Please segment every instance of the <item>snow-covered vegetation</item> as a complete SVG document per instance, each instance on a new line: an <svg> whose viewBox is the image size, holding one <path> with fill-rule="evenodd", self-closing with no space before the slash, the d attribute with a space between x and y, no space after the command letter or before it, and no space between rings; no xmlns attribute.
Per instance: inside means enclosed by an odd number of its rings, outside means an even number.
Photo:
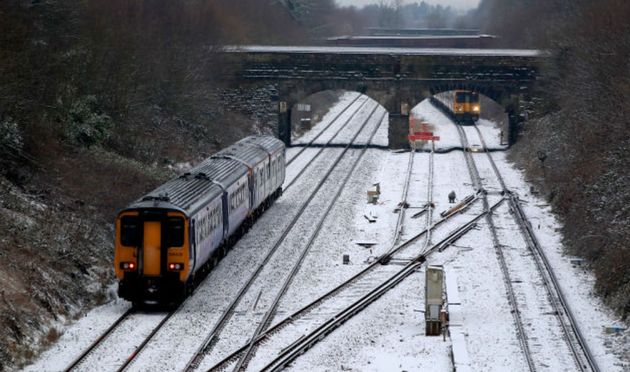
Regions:
<svg viewBox="0 0 630 372"><path fill-rule="evenodd" d="M606 301L624 317L630 316L630 252L627 242L630 237L630 174L628 170L630 163L630 107L627 102L630 88L630 3L624 0L534 1L529 2L498 0L481 1L478 14L487 30L502 35L504 43L512 47L534 47L547 49L552 53L548 65L544 71L536 97L538 103L528 121L524 123L521 134L511 157L526 168L532 181L538 184L547 198L563 218L565 245L572 253L587 258L597 277L596 288Z"/></svg>
<svg viewBox="0 0 630 372"><path fill-rule="evenodd" d="M364 27L480 27L483 32L498 34L505 46L547 48L553 55L541 79L537 104L512 155L520 163L563 218L565 246L589 260L596 274L599 293L624 317L630 313L630 267L629 178L630 150L628 97L630 84L630 3L625 0L482 0L478 9L462 15L443 7L392 1L361 9L337 7L333 0L296 0L140 1L96 0L79 2L68 0L19 1L0 1L0 259L0 327L5 331L0 340L0 370L18 367L59 336L56 329L107 298L111 288L112 218L116 210L171 176L179 164L189 164L255 130L248 117L219 110L213 93L221 62L207 45L226 44L294 44L321 43L324 36L361 33ZM546 155L543 167L536 153Z"/></svg>

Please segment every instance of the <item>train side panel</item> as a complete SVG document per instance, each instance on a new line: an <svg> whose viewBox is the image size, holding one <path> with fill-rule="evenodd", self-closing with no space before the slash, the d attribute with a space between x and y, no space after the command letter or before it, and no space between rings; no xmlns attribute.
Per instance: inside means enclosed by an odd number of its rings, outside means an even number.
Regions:
<svg viewBox="0 0 630 372"><path fill-rule="evenodd" d="M242 141L258 146L267 152L269 161L265 168L265 198L270 196L279 189L284 181L285 175L285 147L283 143L275 137L262 135L264 136L254 136L248 137Z"/></svg>
<svg viewBox="0 0 630 372"><path fill-rule="evenodd" d="M249 178L246 172L244 175L231 185L226 185L226 190L227 198L224 199L226 204L223 208L227 207L228 215L228 235L233 235L250 213L250 208L251 202L250 197Z"/></svg>
<svg viewBox="0 0 630 372"><path fill-rule="evenodd" d="M207 262L222 243L225 237L224 230L224 216L222 196L220 196L211 201L191 218L193 229L192 227L193 242L195 255L193 272L196 272Z"/></svg>

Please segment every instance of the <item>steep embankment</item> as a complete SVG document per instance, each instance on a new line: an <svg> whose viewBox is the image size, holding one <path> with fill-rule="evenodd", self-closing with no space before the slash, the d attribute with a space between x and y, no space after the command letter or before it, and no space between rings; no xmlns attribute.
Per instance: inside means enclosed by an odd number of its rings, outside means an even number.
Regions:
<svg viewBox="0 0 630 372"><path fill-rule="evenodd" d="M111 263L113 253L111 209L165 179L166 172L115 156L102 150L94 149L54 158L45 159L45 163L20 164L20 169L8 169L19 166L5 163L0 176L0 256L3 263L0 267L0 282L2 286L0 305L0 326L4 331L0 341L0 370L21 365L41 349L55 341L63 325L93 306L108 300L111 296L110 289L113 278ZM24 176L16 179L16 172Z"/></svg>
<svg viewBox="0 0 630 372"><path fill-rule="evenodd" d="M626 242L630 239L630 185L630 173L627 168L630 163L630 141L626 135L620 134L615 141L605 140L611 136L583 138L587 131L581 133L570 130L563 125L565 121L561 114L552 114L527 122L517 143L512 148L510 158L525 169L531 180L552 205L564 222L562 231L569 253L586 258L591 265L597 278L596 289L609 305L625 317L630 313L630 250ZM589 143L586 147L579 145L585 141Z"/></svg>

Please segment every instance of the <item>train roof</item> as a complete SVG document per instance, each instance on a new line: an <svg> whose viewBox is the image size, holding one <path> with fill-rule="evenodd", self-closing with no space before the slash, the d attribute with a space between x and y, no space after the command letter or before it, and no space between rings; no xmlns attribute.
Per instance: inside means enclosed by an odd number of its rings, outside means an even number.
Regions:
<svg viewBox="0 0 630 372"><path fill-rule="evenodd" d="M240 142L253 144L262 148L270 154L276 153L276 152L285 149L284 143L280 140L272 136L264 135L259 135L255 136L250 136L243 139Z"/></svg>
<svg viewBox="0 0 630 372"><path fill-rule="evenodd" d="M220 151L216 154L212 156L212 159L233 159L246 164L248 168L252 168L267 158L269 154L262 148L254 144L240 141Z"/></svg>
<svg viewBox="0 0 630 372"><path fill-rule="evenodd" d="M247 174L248 168L237 160L223 157L215 157L216 155L205 160L200 164L189 171L192 175L205 177L211 180L225 189Z"/></svg>
<svg viewBox="0 0 630 372"><path fill-rule="evenodd" d="M186 173L165 183L128 206L125 210L146 208L151 209L160 208L178 210L191 216L199 208L211 200L220 197L224 190L248 173L248 168L267 158L269 154L284 148L283 142L271 136L249 136L209 157Z"/></svg>
<svg viewBox="0 0 630 372"><path fill-rule="evenodd" d="M126 208L129 209L160 208L178 210L190 216L199 208L215 198L220 198L225 189L247 174L248 168L236 160L224 158L209 158L190 171L160 186Z"/></svg>
<svg viewBox="0 0 630 372"><path fill-rule="evenodd" d="M196 209L198 204L204 204L208 201L221 196L223 190L208 178L187 173L171 180L144 196L139 200L127 207L127 209L145 209L158 208L178 210L187 214L191 214Z"/></svg>

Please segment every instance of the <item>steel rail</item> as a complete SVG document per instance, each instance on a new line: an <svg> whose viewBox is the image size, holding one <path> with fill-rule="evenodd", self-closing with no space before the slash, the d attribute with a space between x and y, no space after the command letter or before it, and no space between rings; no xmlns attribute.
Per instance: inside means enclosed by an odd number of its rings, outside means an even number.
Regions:
<svg viewBox="0 0 630 372"><path fill-rule="evenodd" d="M306 256L321 231L323 225L335 204L351 178L356 168L363 158L369 145L372 141L378 130L381 126L387 113L386 111L378 120L371 134L369 139L359 155L355 159L353 164L335 194L332 198L323 214L320 218L313 233L310 236L308 241L280 290L274 299L270 307L266 312L250 340L249 346L239 360L233 371L240 371L245 369L250 359L255 352L255 340L262 332L268 328L269 324L275 315L279 304L301 267Z"/></svg>
<svg viewBox="0 0 630 372"><path fill-rule="evenodd" d="M430 152L429 177L427 187L427 206L428 210L426 218L426 226L431 226L433 218L434 207L433 200L434 161L434 145L433 144L431 154ZM425 243L422 251L426 251L431 243L432 237L432 229L429 229Z"/></svg>
<svg viewBox="0 0 630 372"><path fill-rule="evenodd" d="M491 166L501 185L503 192L507 195L511 209L515 212L514 216L529 249L533 254L537 268L541 274L551 297L551 302L558 317L566 337L567 343L572 352L576 364L580 370L584 371L587 364L592 371L599 372L599 367L582 333L568 304L556 277L554 271L535 234L532 230L528 220L518 200L518 197L508 189L500 172L488 150L484 137L477 125L474 125ZM585 359L586 366L581 359L580 354L576 347L575 343L579 346ZM564 320L562 314L567 318L569 324ZM570 340L572 333L575 341ZM555 292L555 296L553 295L551 287Z"/></svg>
<svg viewBox="0 0 630 372"><path fill-rule="evenodd" d="M358 112L362 112L363 107L369 102L367 98L365 101L361 103L359 107L352 114L346 121L338 131L333 135L323 147L319 147L319 149L317 152L303 168L302 167L296 176L292 178L292 179L287 185L283 187L284 192L290 188L303 174L314 162L323 152L331 143L352 120ZM342 147L346 150L350 147L352 147L352 141L350 144L346 144ZM289 164L287 162L287 167ZM378 107L378 105L375 106Z"/></svg>
<svg viewBox="0 0 630 372"><path fill-rule="evenodd" d="M537 266L543 275L544 280L549 291L553 288L557 299L553 301L555 311L559 318L562 319L562 315L566 316L569 324L562 320L561 323L567 336L567 340L579 369L585 372L589 367L592 371L599 372L600 369L579 327L562 291L556 276L529 223L526 216L519 203L514 195L510 195L509 201L518 223L524 234L530 242L529 246L531 247L535 257ZM575 344L581 348L586 364L582 362ZM575 342L570 341L568 326L570 328L575 339ZM545 278L542 265L549 278ZM557 308L560 304L561 309Z"/></svg>
<svg viewBox="0 0 630 372"><path fill-rule="evenodd" d="M350 146L356 139L363 130L376 110L380 107L376 103L367 118L363 123L350 142L333 163L317 185L307 200L303 203L291 222L284 230L280 237L276 241L257 268L247 281L241 288L234 299L223 313L221 317L196 351L192 358L188 362L183 370L190 371L196 369L201 361L211 350L213 346L213 342L221 332L233 314L236 307L249 289L265 266L288 235L302 215L328 179L348 150Z"/></svg>
<svg viewBox="0 0 630 372"><path fill-rule="evenodd" d="M451 233L430 249L413 258L409 263L387 280L349 306L330 318L324 323L280 352L280 354L265 366L261 371L278 371L284 368L288 364L315 344L320 341L340 325L358 313L379 298L389 290L401 282L419 268L422 263L426 262L426 258L433 252L447 243L452 244L459 238L472 229L480 219L498 207L506 199L502 199L490 209L484 211L467 223Z"/></svg>
<svg viewBox="0 0 630 372"><path fill-rule="evenodd" d="M136 311L132 308L130 308L124 313L113 323L95 340L76 358L70 364L64 371L69 372L74 369L84 361L87 356L91 354L94 350L106 340L120 324Z"/></svg>
<svg viewBox="0 0 630 372"><path fill-rule="evenodd" d="M184 302L182 302L177 308L167 314L150 333L135 350L116 371L121 372L126 370L129 365L135 361L137 356L143 351L146 346L153 338L157 333L176 312L183 307Z"/></svg>
<svg viewBox="0 0 630 372"><path fill-rule="evenodd" d="M522 349L527 364L530 371L534 372L536 370L524 327L514 289L512 284L512 280L506 260L497 234L495 225L491 213L486 215L486 220L490 228L494 248L498 258L499 264L503 277L504 284L507 290L508 300L517 330L517 336ZM481 191L483 195L482 199L484 207L484 211L488 209L488 198L481 181L477 167L469 151L467 151L469 143L465 132L461 126L455 123L464 149L463 153L467 163L471 178L476 189Z"/></svg>
<svg viewBox="0 0 630 372"><path fill-rule="evenodd" d="M277 332L306 314L320 304L334 296L350 285L369 273L377 267L381 266L383 262L388 262L392 256L415 242L427 234L430 229L434 229L438 227L449 220L454 216L464 211L474 204L479 199L473 198L457 213L450 214L439 220L429 227L402 243L393 250L382 255L376 260L359 272L328 292L319 297L276 324L256 338L255 342L260 343L269 336ZM209 371L217 371L247 349L248 343L229 355L209 369Z"/></svg>
<svg viewBox="0 0 630 372"><path fill-rule="evenodd" d="M363 296L349 307L336 314L314 330L297 341L285 349L271 362L261 369L261 371L277 371L282 369L288 364L315 344L324 338L337 327L359 312L414 272L419 268L424 261L420 262L414 261L407 265L393 277Z"/></svg>
<svg viewBox="0 0 630 372"><path fill-rule="evenodd" d="M414 162L415 154L414 148L410 152L403 189L401 200L399 204L400 208L394 232L394 237L391 249L394 249L400 238L402 234L402 225L404 217L406 213L406 207L411 176Z"/></svg>
<svg viewBox="0 0 630 372"><path fill-rule="evenodd" d="M324 133L354 104L357 100L363 96L362 94L357 94L357 96L341 111L332 119L328 125L324 128L311 140L303 147L290 159L286 162L286 166L288 166L297 158L308 148ZM368 100L366 99L361 106L362 107ZM346 122L340 130L345 126Z"/></svg>

